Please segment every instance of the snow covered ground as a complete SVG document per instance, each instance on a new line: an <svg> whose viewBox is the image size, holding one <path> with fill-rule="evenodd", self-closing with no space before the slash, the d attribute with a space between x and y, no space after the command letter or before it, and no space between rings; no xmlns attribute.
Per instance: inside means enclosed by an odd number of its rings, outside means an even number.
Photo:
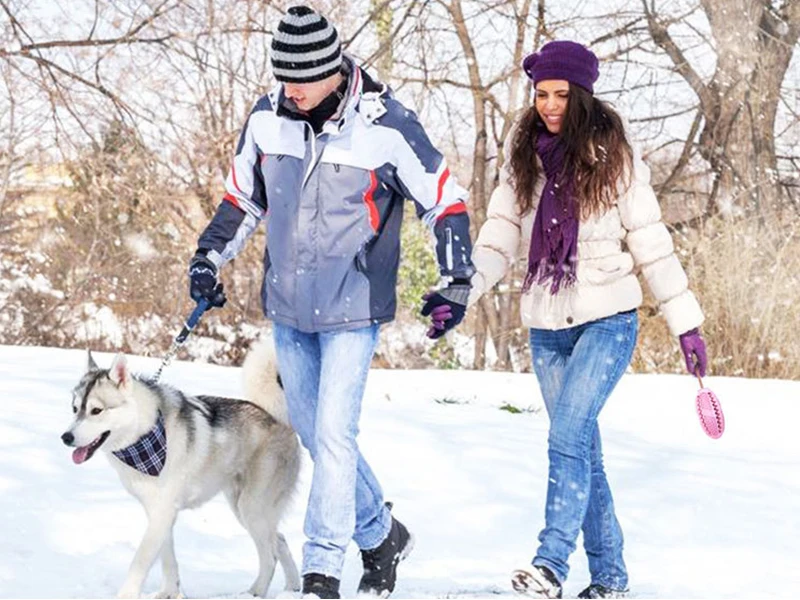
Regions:
<svg viewBox="0 0 800 600"><path fill-rule="evenodd" d="M800 382L710 378L705 382L717 392L726 413L727 431L719 441L704 436L694 412L695 381L687 376L626 375L601 416L607 467L625 536L633 596L641 598L701 598L794 597L800 587ZM376 371L371 372L363 411L361 445L395 507L395 514L415 532L418 546L401 568L395 598L510 597L509 570L530 560L542 522L546 474L546 419L533 375L451 371ZM84 465L76 466L58 438L71 421L70 390L82 373L86 356L80 351L23 347L0 347L0 597L107 597L115 595L145 527L145 517L137 502L126 494L101 453ZM231 597L249 586L256 571L255 549L220 497L200 509L182 513L176 529L176 548L184 593L189 597ZM162 379L189 392L240 395L240 370L199 363L173 363ZM306 459L301 488L283 530L299 563L302 540L302 516L311 472ZM581 550L575 553L565 593L573 596L589 582ZM360 573L360 559L351 547L343 579L343 594L353 595ZM145 374L153 372L159 361L135 357L131 365ZM145 584L146 593L157 590L158 566ZM279 594L284 580L279 569L269 595ZM505 402L527 410L517 415L498 408ZM109 365L112 356L98 354L98 364Z"/></svg>

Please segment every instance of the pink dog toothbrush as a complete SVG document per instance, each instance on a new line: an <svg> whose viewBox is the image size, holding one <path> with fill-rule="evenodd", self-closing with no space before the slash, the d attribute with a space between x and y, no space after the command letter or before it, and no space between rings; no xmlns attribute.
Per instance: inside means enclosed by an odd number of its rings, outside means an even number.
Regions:
<svg viewBox="0 0 800 600"><path fill-rule="evenodd" d="M724 415L719 401L714 392L704 386L700 376L696 375L700 385L700 389L697 394L696 401L696 407L701 425L706 434L712 438L717 439L721 437L725 428L725 424Z"/></svg>

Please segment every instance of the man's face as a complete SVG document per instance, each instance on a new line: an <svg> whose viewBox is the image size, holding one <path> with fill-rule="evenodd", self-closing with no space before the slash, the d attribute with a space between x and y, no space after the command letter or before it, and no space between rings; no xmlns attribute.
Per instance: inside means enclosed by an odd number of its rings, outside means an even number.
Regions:
<svg viewBox="0 0 800 600"><path fill-rule="evenodd" d="M286 97L291 99L301 111L307 112L319 105L331 92L337 88L342 79L342 75L337 73L323 80L309 83L284 83L284 90Z"/></svg>

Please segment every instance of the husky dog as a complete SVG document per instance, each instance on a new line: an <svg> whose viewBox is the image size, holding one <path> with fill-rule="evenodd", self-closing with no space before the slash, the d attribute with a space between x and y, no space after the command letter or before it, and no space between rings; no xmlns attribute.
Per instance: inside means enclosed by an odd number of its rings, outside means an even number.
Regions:
<svg viewBox="0 0 800 600"><path fill-rule="evenodd" d="M87 371L73 391L72 408L76 420L62 436L63 443L74 448L73 461L78 465L90 459L98 449L103 450L127 490L143 504L149 523L118 596L138 597L144 580L157 555L161 554L163 579L157 598L179 597L179 578L172 533L178 510L200 506L221 491L225 493L234 513L256 543L259 559L259 573L248 593L263 597L272 579L277 558L284 572L287 590L300 590L299 574L284 537L276 528L294 491L300 468L299 444L291 428L270 339L257 344L249 353L243 368L247 401L207 396L189 396L171 387L147 381L131 373L124 355L118 353L109 370L99 368L89 352Z"/></svg>

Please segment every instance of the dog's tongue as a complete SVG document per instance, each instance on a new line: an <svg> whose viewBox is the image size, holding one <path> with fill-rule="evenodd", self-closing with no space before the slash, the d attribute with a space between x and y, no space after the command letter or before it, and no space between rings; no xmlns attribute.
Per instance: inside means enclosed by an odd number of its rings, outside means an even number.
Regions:
<svg viewBox="0 0 800 600"><path fill-rule="evenodd" d="M84 462L87 458L89 453L89 445L84 447L80 447L74 450L72 457L75 464L80 464Z"/></svg>

